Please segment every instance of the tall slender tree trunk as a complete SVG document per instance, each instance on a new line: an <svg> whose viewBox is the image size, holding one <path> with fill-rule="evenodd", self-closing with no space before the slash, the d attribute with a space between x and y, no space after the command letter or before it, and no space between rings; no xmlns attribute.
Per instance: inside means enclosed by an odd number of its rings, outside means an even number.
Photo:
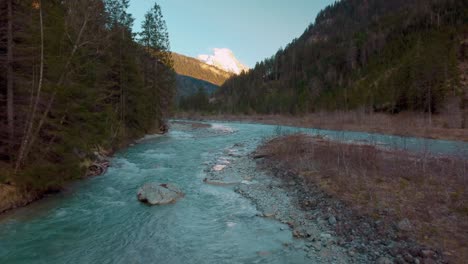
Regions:
<svg viewBox="0 0 468 264"><path fill-rule="evenodd" d="M37 111L38 105L40 99L42 87L43 80L44 64L44 31L43 27L42 6L42 1L39 1L39 7L40 29L41 41L40 69L38 87L37 91L34 105L31 113L31 117L29 120L29 124L27 124L27 129L23 139L21 145L15 167L15 173L20 167L24 159L27 154L27 149L29 145L33 129L33 125Z"/></svg>
<svg viewBox="0 0 468 264"><path fill-rule="evenodd" d="M37 111L37 106L41 91L43 79L44 63L44 36L43 27L42 6L42 2L39 2L40 6L39 10L40 12L41 45L41 59L40 74L38 88L35 105L34 105L27 131L25 135L20 149L18 158L16 164L15 170L17 171L22 164L24 160L28 155L41 129L44 124L47 117L51 110L56 96L58 91L56 87L54 90L44 112L39 120L37 127L33 131L33 125L35 120L35 116ZM81 39L88 22L89 17L85 15L84 20L70 55L69 56L58 81L56 86L59 87L65 82L68 73L68 69L76 52L81 45L82 47Z"/></svg>
<svg viewBox="0 0 468 264"><path fill-rule="evenodd" d="M13 160L14 142L14 93L13 89L14 83L13 60L13 13L12 0L7 0L7 7L8 11L7 18L8 22L7 29L7 115L8 123L9 145L9 154L10 160Z"/></svg>
<svg viewBox="0 0 468 264"><path fill-rule="evenodd" d="M432 126L432 90L430 84L428 87L428 108L429 122L429 126L433 127Z"/></svg>
<svg viewBox="0 0 468 264"><path fill-rule="evenodd" d="M279 72L278 62L279 58L277 56L275 59L275 77L274 77L276 81L279 80L279 75L278 70Z"/></svg>
<svg viewBox="0 0 468 264"><path fill-rule="evenodd" d="M126 131L125 110L125 93L124 88L123 69L124 71L123 62L123 49L122 45L125 37L124 33L124 29L123 27L119 30L121 30L121 37L119 45L119 78L120 98L120 107L121 111L120 114L121 128L123 132L123 135L126 136Z"/></svg>

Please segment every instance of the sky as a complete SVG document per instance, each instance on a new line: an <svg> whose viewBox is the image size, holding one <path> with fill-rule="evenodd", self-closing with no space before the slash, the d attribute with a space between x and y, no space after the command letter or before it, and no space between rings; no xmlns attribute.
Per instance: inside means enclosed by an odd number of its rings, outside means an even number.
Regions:
<svg viewBox="0 0 468 264"><path fill-rule="evenodd" d="M229 48L241 62L249 67L254 67L255 63L273 55L280 47L284 47L294 39L302 34L309 24L315 21L315 17L320 10L336 1L334 0L156 0L161 7L163 15L166 21L169 33L172 51L188 56L196 57L201 54L211 54L214 48ZM134 32L140 31L141 23L145 14L154 4L155 0L131 0L129 11L135 19Z"/></svg>

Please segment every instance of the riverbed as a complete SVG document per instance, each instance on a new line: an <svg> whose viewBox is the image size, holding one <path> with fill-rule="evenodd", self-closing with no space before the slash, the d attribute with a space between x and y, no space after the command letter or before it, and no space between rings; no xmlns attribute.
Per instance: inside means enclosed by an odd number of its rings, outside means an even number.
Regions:
<svg viewBox="0 0 468 264"><path fill-rule="evenodd" d="M294 238L288 226L272 219L263 217L252 201L235 192L234 187L209 185L202 181L219 159L246 156L265 140L273 136L299 132L325 136L336 140L368 142L390 148L396 148L445 155L468 155L468 143L421 139L352 132L341 132L252 124L212 122L208 128L194 128L186 124L174 124L169 134L148 136L138 141L135 145L116 153L106 174L102 176L75 183L62 193L45 199L30 206L0 216L0 263L310 263L311 259L302 249L302 242ZM136 190L146 182L167 182L176 184L186 193L185 197L176 203L165 206L149 207L136 200Z"/></svg>

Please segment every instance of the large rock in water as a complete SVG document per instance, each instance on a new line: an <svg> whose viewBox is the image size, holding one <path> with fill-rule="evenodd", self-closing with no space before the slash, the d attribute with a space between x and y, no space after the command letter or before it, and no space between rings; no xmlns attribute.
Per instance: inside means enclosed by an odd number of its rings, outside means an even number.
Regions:
<svg viewBox="0 0 468 264"><path fill-rule="evenodd" d="M176 201L184 196L184 194L178 187L171 184L155 183L147 183L138 190L137 196L139 201L152 205L162 205L176 202Z"/></svg>

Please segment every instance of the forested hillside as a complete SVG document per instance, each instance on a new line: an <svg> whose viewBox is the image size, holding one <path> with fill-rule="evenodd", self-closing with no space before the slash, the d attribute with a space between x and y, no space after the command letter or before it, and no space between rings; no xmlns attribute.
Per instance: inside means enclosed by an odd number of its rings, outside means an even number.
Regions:
<svg viewBox="0 0 468 264"><path fill-rule="evenodd" d="M361 109L366 112L384 112L393 114L403 111L414 111L423 112L429 115L447 110L447 104L451 104L451 111L461 114L467 106L467 90L460 85L460 65L467 61L468 16L468 2L457 0L342 0L322 10L318 15L314 23L309 26L302 35L271 57L257 64L253 70L230 79L222 87L216 96L218 103L217 108L229 113L278 113L297 114L325 110L325 111ZM458 127L468 126L466 116L457 123Z"/></svg>
<svg viewBox="0 0 468 264"><path fill-rule="evenodd" d="M47 190L61 185L64 181L82 176L95 158L95 152L114 149L125 142L153 130L159 129L168 113L174 92L175 77L170 54L168 33L160 8L157 4L146 14L141 33L132 32L133 19L127 11L129 0L2 0L0 4L0 160L0 181L31 189Z"/></svg>
<svg viewBox="0 0 468 264"><path fill-rule="evenodd" d="M177 75L176 79L177 93L177 98L179 102L181 99L189 97L198 92L199 89L201 88L206 95L212 95L220 87L207 81L206 81L183 75Z"/></svg>

